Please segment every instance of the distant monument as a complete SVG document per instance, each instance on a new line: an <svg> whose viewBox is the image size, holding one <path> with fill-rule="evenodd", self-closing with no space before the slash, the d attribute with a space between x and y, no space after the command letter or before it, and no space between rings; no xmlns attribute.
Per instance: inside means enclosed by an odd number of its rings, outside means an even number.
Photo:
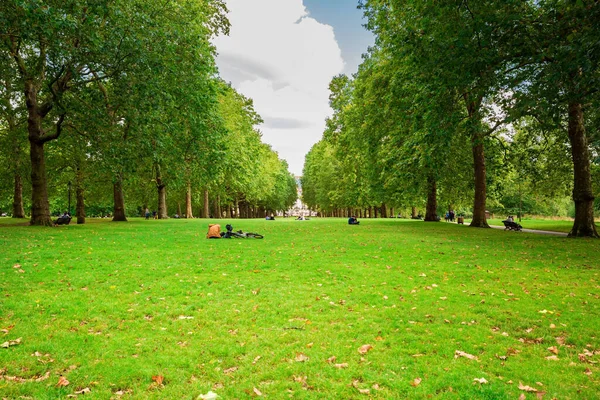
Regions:
<svg viewBox="0 0 600 400"><path fill-rule="evenodd" d="M297 193L298 197L292 208L287 211L287 216L296 216L294 217L303 216L308 217L312 216L310 209L301 201L302 197L301 176L295 176L296 183L297 187Z"/></svg>

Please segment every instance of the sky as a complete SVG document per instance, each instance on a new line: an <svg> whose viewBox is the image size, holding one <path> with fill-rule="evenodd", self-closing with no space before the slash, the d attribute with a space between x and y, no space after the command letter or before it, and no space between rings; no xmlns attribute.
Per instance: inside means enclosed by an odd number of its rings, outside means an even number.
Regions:
<svg viewBox="0 0 600 400"><path fill-rule="evenodd" d="M231 28L229 36L219 36L213 40L218 52L217 63L222 78L247 97L253 99L255 109L265 121L259 127L264 142L270 144L280 157L288 162L290 170L294 175L301 175L305 156L313 145L321 139L325 126L325 119L333 113L328 104L328 86L332 77L341 73L349 75L356 72L361 60L361 56L374 41L372 34L362 27L362 11L357 9L357 0L227 0Z"/></svg>

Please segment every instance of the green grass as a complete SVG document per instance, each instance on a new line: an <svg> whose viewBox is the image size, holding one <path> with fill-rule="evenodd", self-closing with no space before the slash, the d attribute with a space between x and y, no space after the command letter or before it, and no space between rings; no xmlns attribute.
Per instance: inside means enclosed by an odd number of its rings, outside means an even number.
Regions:
<svg viewBox="0 0 600 400"><path fill-rule="evenodd" d="M600 391L600 283L597 241L469 228L452 224L404 220L362 220L361 226L348 226L343 219L300 221L278 219L233 221L234 228L265 234L265 240L205 240L208 220L131 221L117 224L102 219L86 225L49 228L0 225L0 328L1 342L22 338L21 344L0 349L0 398L57 399L89 387L88 399L194 399L212 389L224 399L255 397L255 388L268 398L329 399L375 398L518 399L520 382L546 393L546 399L595 399ZM559 360L549 360L551 346L557 346ZM454 356L457 350L476 356L477 360ZM164 376L164 386L153 385L152 376ZM56 387L61 374L71 383L66 387ZM367 343L374 348L362 356L357 350ZM474 378L486 378L488 384L474 384ZM8 377L43 380L17 382ZM422 380L417 387L410 385L416 377ZM535 393L526 393L528 399L536 399Z"/></svg>

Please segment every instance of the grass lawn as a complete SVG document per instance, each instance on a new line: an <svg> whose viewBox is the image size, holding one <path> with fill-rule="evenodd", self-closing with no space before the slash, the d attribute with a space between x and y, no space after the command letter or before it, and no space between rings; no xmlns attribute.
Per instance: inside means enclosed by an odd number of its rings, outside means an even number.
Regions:
<svg viewBox="0 0 600 400"><path fill-rule="evenodd" d="M325 399L383 398L488 399L537 399L536 395L545 391L545 399L596 399L600 392L600 241L547 236L410 220L362 220L361 226L350 226L342 219L299 221L278 219L233 221L234 228L265 234L264 240L205 240L208 220L131 220L128 224L105 221L51 228L8 225L0 221L0 341L10 346L0 349L0 398L57 399L88 389L85 399L195 399L211 390L223 399L266 398Z"/></svg>

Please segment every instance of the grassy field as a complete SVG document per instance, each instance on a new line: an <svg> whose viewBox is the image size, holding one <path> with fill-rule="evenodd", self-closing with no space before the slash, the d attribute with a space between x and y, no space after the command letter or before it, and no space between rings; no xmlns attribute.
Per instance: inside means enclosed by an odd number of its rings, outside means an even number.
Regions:
<svg viewBox="0 0 600 400"><path fill-rule="evenodd" d="M477 399L537 399L542 392L545 399L597 399L600 392L600 285L598 254L600 241L470 228L453 224L403 220L363 220L360 226L350 226L342 219L296 221L284 219L231 221L235 228L263 233L266 239L205 240L208 220L131 221L117 224L102 219L85 225L48 228L17 226L0 222L0 343L0 398L56 399L87 392L85 399L195 399L211 390L225 400L257 397L308 399L402 398Z"/></svg>

